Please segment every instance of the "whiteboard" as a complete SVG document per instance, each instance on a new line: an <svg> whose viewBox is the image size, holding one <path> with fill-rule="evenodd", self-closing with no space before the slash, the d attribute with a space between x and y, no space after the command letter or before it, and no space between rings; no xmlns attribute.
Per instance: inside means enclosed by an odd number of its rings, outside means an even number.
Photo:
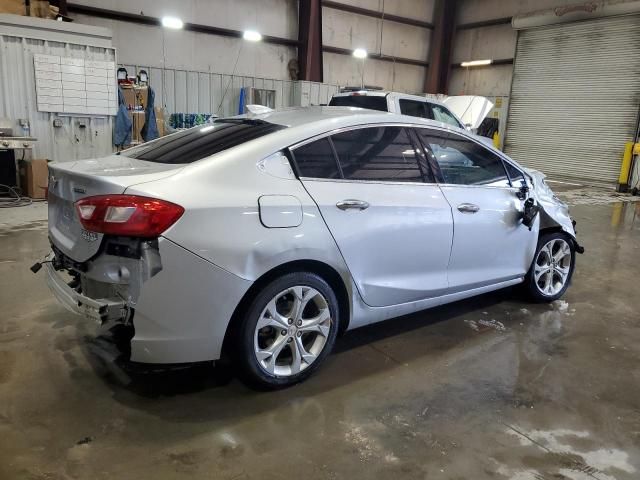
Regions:
<svg viewBox="0 0 640 480"><path fill-rule="evenodd" d="M63 57L52 55L34 54L35 84L38 111L47 112L94 115L117 115L117 91L114 62L87 60L79 58Z"/></svg>

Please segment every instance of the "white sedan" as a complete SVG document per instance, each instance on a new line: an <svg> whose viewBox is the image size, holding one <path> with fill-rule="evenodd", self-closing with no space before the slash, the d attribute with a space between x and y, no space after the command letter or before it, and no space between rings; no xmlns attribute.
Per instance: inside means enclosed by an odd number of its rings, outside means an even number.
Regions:
<svg viewBox="0 0 640 480"><path fill-rule="evenodd" d="M551 193L540 174L525 170L501 152L481 143L465 130L431 120L348 107L310 107L226 119L180 132L102 159L51 164L49 187L49 235L53 252L46 269L49 284L56 297L71 310L102 323L118 325L130 332L125 353L132 363L165 364L231 359L243 379L257 388L275 388L299 382L313 373L331 350L340 332L520 283L534 301L553 301L565 293L573 272L576 252L581 252L567 207Z"/></svg>

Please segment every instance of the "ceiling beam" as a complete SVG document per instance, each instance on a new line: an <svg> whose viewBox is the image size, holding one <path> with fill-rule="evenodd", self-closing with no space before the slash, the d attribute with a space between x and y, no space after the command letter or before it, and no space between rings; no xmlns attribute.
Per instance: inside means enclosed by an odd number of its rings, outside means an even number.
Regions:
<svg viewBox="0 0 640 480"><path fill-rule="evenodd" d="M372 53L368 53L367 59L373 59L387 62L410 65L422 67L429 67L429 62L417 60L407 58L397 57ZM322 50L326 53L331 53L352 56L353 54L353 50L331 46L323 45Z"/></svg>
<svg viewBox="0 0 640 480"><path fill-rule="evenodd" d="M365 16L382 19L398 23L415 26L428 29L433 29L434 25L431 23L412 18L395 15L380 11L367 9L330 0L322 0L322 6L328 8Z"/></svg>
<svg viewBox="0 0 640 480"><path fill-rule="evenodd" d="M460 24L456 26L456 30L461 30L478 28L501 25L511 24L512 17L500 17L502 18L491 19L482 21L466 23L467 24Z"/></svg>
<svg viewBox="0 0 640 480"><path fill-rule="evenodd" d="M120 21L153 26L162 26L160 18L101 8L93 7L72 3L67 3L67 8L69 13L73 13ZM184 22L183 30L188 31L235 38L242 38L243 34L242 31L206 25ZM297 47L299 43L298 40L264 35L263 34L262 41L267 43L292 47Z"/></svg>

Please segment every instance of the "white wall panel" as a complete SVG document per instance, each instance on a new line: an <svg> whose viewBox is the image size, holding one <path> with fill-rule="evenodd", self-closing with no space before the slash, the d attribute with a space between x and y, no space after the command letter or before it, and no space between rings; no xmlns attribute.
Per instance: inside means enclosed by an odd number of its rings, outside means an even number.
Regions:
<svg viewBox="0 0 640 480"><path fill-rule="evenodd" d="M104 156L112 152L112 133L113 117L101 117L76 115L62 116L47 112L38 112L36 106L35 82L33 54L44 54L103 61L115 61L115 51L111 48L106 48L44 40L49 34L44 28L33 32L37 37L0 35L0 117L8 118L12 120L29 119L31 135L38 139L33 150L33 157L64 161ZM53 118L60 118L63 124L62 128L53 128ZM79 128L79 118L86 124L86 128ZM23 134L19 127L14 126L16 134ZM81 41L82 37L75 35L76 41Z"/></svg>
<svg viewBox="0 0 640 480"><path fill-rule="evenodd" d="M422 21L431 22L433 18L433 14L434 0L340 0L341 3L371 10L380 11L384 10L385 13L391 14L404 17L413 18Z"/></svg>
<svg viewBox="0 0 640 480"><path fill-rule="evenodd" d="M510 24L505 24L480 28L458 30L455 35L453 56L452 63L459 63L463 61L482 59L504 59L513 58L515 54L516 38L517 36L515 31Z"/></svg>
<svg viewBox="0 0 640 480"><path fill-rule="evenodd" d="M424 91L424 84L426 69L422 67L370 59L365 61L364 78L364 84L379 86L389 90L410 93L419 93ZM362 62L354 57L337 54L325 53L323 57L324 63L324 75L325 83L336 84L342 86L359 86L361 82L361 74Z"/></svg>
<svg viewBox="0 0 640 480"><path fill-rule="evenodd" d="M126 64L146 63L151 65L177 69L210 72L234 73L238 75L285 79L289 78L287 66L290 59L297 58L297 52L295 48L264 43L251 43L240 39L193 32L164 29L160 27L141 25L135 23L118 21L83 15L74 15L74 19L81 23L109 28L113 31L113 43L117 50L119 61ZM209 24L219 26L220 22L212 22ZM108 8L107 4L100 8Z"/></svg>
<svg viewBox="0 0 640 480"><path fill-rule="evenodd" d="M485 67L453 68L451 72L449 83L449 95L458 95L469 94L485 96L508 96L510 91L513 65L494 65L496 66Z"/></svg>

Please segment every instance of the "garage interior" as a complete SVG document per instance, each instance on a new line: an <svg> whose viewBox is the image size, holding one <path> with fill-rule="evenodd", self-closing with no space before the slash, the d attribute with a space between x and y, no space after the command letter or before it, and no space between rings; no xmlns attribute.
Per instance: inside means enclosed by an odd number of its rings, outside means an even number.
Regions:
<svg viewBox="0 0 640 480"><path fill-rule="evenodd" d="M640 300L637 287L640 252L640 0L338 0L224 0L171 2L104 0L49 1L0 0L0 208L0 479L166 478L277 479L407 478L546 480L632 480L640 477ZM342 88L365 87L424 96L479 95L495 104L485 121L493 144L522 165L545 172L550 187L569 205L585 255L579 256L572 284L563 299L549 304L530 304L511 288L354 330L340 337L322 369L306 382L284 390L257 393L221 368L198 364L175 368L125 369L107 356L108 342L94 324L65 310L50 293L44 278L29 269L50 252L47 225L47 163L94 159L216 118L237 115L251 102L275 109L326 105ZM67 95L64 75L81 76L105 72L82 96ZM118 87L122 93L129 130L117 127Z"/></svg>

